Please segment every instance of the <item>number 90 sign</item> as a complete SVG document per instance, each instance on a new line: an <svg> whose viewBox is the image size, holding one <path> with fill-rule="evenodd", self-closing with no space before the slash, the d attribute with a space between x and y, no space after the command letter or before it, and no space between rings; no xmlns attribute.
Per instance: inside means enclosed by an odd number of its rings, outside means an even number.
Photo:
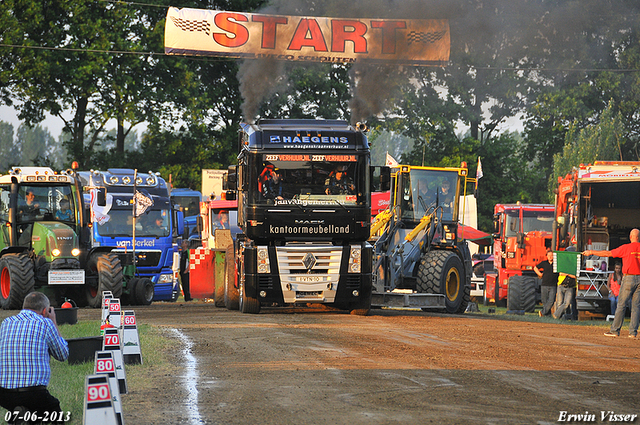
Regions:
<svg viewBox="0 0 640 425"><path fill-rule="evenodd" d="M104 383L106 384L89 385L87 389L87 402L97 402L106 401L110 400L110 397L108 384Z"/></svg>

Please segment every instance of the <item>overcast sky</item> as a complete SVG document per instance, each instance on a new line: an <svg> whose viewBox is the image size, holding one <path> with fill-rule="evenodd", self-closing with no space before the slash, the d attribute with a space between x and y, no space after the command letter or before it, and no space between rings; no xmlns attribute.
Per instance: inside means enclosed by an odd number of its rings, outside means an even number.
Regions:
<svg viewBox="0 0 640 425"><path fill-rule="evenodd" d="M7 122L13 125L14 129L14 136L17 132L17 130L21 123L17 116L17 112L11 107L4 105L0 105L0 120ZM47 118L40 124L44 127L42 128L47 128L50 134L57 140L62 131L63 125L63 121L48 114L46 114Z"/></svg>

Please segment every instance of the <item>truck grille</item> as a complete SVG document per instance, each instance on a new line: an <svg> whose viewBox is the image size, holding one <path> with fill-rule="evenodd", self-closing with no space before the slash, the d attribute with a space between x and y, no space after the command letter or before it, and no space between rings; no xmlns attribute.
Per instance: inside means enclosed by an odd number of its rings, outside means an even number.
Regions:
<svg viewBox="0 0 640 425"><path fill-rule="evenodd" d="M162 253L161 251L136 251L137 262L137 266L142 267L157 267L159 264L161 259ZM131 250L127 254L123 251L119 250L113 250L112 252L116 254L121 261L122 264L131 264Z"/></svg>
<svg viewBox="0 0 640 425"><path fill-rule="evenodd" d="M336 247L332 245L310 244L290 244L283 247L276 247L276 253L279 270L284 302L288 303L297 302L320 302L329 303L334 302L340 274L340 266L342 258L342 247Z"/></svg>

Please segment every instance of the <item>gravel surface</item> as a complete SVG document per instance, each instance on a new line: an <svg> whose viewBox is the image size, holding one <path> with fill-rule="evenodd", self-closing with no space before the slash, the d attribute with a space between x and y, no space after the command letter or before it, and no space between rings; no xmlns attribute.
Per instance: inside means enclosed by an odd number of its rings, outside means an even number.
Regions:
<svg viewBox="0 0 640 425"><path fill-rule="evenodd" d="M600 416L610 411L631 416L640 414L640 340L627 338L626 324L621 338L604 338L602 326L500 320L480 315L452 316L411 311L374 310L371 316L361 317L319 308L264 309L259 315L249 315L214 307L212 303L157 303L135 309L138 322L160 327L175 343L172 355L176 373L155 375L156 386L133 392L123 397L126 424L392 424L396 423L483 424L535 424L556 423L573 415L587 415L586 420L577 419L573 423L609 423ZM99 311L82 309L79 317L99 318Z"/></svg>

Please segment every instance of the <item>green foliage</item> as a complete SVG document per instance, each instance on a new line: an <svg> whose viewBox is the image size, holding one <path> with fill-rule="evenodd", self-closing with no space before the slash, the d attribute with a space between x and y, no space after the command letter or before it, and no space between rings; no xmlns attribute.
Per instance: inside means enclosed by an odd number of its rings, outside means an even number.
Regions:
<svg viewBox="0 0 640 425"><path fill-rule="evenodd" d="M13 165L19 165L20 154L19 145L14 142L14 132L13 125L3 121L0 121L0 173L3 173L10 169Z"/></svg>
<svg viewBox="0 0 640 425"><path fill-rule="evenodd" d="M569 173L573 167L583 164L592 164L597 160L624 160L621 148L627 132L620 113L614 113L613 106L609 105L603 114L599 123L579 130L576 126L571 126L567 133L564 147L562 152L554 155L553 168L553 173L549 181L550 190L554 188L558 177Z"/></svg>

